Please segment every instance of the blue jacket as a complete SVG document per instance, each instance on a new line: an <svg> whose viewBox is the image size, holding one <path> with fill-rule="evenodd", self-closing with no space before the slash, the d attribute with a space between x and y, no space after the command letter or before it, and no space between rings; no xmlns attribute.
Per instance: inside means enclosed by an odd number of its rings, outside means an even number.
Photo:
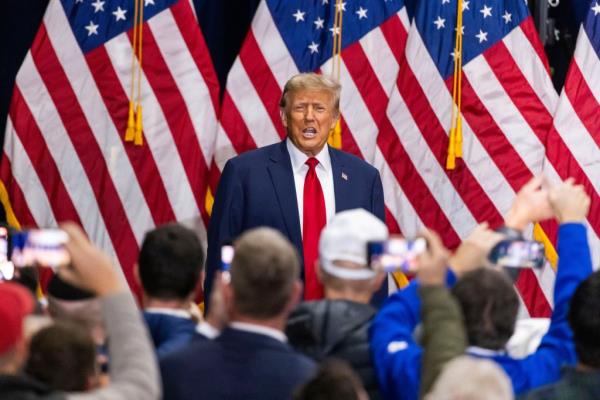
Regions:
<svg viewBox="0 0 600 400"><path fill-rule="evenodd" d="M220 269L220 247L247 230L261 226L267 226L279 230L295 247L303 266L303 251L301 230L291 161L285 141L280 142L241 154L229 160L225 166L219 182L208 230L208 243L204 295L205 301L210 299L210 294L215 272ZM332 169L336 212L357 208L363 208L385 222L385 212L382 183L377 169L353 155L329 147ZM387 295L387 289L379 293L384 299ZM386 289L388 285L381 285Z"/></svg>
<svg viewBox="0 0 600 400"><path fill-rule="evenodd" d="M558 234L558 249L559 260L554 293L555 305L549 328L536 352L523 359L514 359L507 355L495 355L487 357L497 362L505 371L511 380L515 393L519 394L559 379L561 366L565 364L573 364L577 361L571 331L568 325L567 316L569 301L578 285L592 272L591 258L584 224L561 224ZM413 339L413 332L420 320L420 299L418 293L418 282L413 281L406 289L396 293L386 302L371 326L370 337L373 358L381 390L385 398L410 400L418 398L420 380L422 349ZM454 278L451 272L448 283L452 284Z"/></svg>
<svg viewBox="0 0 600 400"><path fill-rule="evenodd" d="M173 351L178 349L188 344L195 335L197 323L191 319L158 313L144 312L143 315L151 336L158 357L161 358Z"/></svg>
<svg viewBox="0 0 600 400"><path fill-rule="evenodd" d="M287 344L265 335L227 328L215 340L193 340L189 346L172 353L161 360L160 367L162 376L164 400L183 400L208 399L237 400L290 399L294 390L309 379L315 371L316 366L312 360L296 352Z"/></svg>

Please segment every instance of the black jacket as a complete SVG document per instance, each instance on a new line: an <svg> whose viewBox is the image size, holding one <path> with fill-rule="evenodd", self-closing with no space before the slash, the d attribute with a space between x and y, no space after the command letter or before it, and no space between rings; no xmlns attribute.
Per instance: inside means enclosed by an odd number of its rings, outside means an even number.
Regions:
<svg viewBox="0 0 600 400"><path fill-rule="evenodd" d="M359 375L371 399L379 399L378 386L372 364L368 336L368 330L372 320L376 313L376 309L369 305L345 300L323 300L302 303L293 311L288 320L285 332L291 345L297 350L319 362L327 358L337 358L347 361Z"/></svg>
<svg viewBox="0 0 600 400"><path fill-rule="evenodd" d="M31 378L24 376L0 375L0 400L65 400L66 398L64 393L54 391L47 386Z"/></svg>

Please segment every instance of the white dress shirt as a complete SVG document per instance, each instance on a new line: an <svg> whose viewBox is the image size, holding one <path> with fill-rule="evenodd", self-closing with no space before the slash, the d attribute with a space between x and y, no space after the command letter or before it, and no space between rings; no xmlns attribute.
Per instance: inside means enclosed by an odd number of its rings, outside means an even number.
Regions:
<svg viewBox="0 0 600 400"><path fill-rule="evenodd" d="M264 326L249 323L234 321L229 324L230 328L238 330L252 333L259 334L270 337L281 342L286 343L287 339L286 335L282 332L276 329Z"/></svg>
<svg viewBox="0 0 600 400"><path fill-rule="evenodd" d="M315 169L323 191L326 210L326 217L327 223L335 214L335 197L332 167L327 143L320 152L315 157L319 162ZM301 232L303 231L303 195L305 178L309 168L305 163L309 157L298 149L289 138L286 141L287 150L290 156L294 179Z"/></svg>
<svg viewBox="0 0 600 400"><path fill-rule="evenodd" d="M182 309L175 309L154 307L144 309L144 312L155 314L160 314L172 316L181 318L186 319L190 319L192 318L191 314L187 311ZM203 335L209 339L215 339L221 332L208 323L204 321L199 321L196 327L196 332Z"/></svg>

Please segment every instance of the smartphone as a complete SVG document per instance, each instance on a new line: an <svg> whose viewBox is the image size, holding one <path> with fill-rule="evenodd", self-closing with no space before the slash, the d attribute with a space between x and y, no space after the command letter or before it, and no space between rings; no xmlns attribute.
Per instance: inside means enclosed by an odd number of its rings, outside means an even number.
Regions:
<svg viewBox="0 0 600 400"><path fill-rule="evenodd" d="M229 271L231 267L231 265L234 255L234 247L231 245L225 245L221 247L221 270L224 271Z"/></svg>
<svg viewBox="0 0 600 400"><path fill-rule="evenodd" d="M231 245L223 245L221 248L221 263L222 279L227 283L229 283L231 279L230 272L231 265L234 255L234 247Z"/></svg>
<svg viewBox="0 0 600 400"><path fill-rule="evenodd" d="M68 240L68 235L64 231L57 229L36 229L32 230L17 231L13 232L10 238L10 258L15 268L19 268L31 266L40 266L55 269L70 262L70 257L65 247L65 245Z"/></svg>
<svg viewBox="0 0 600 400"><path fill-rule="evenodd" d="M488 257L491 262L498 266L509 268L542 268L545 263L545 248L543 243L537 241L517 240L504 240L497 244L491 251Z"/></svg>
<svg viewBox="0 0 600 400"><path fill-rule="evenodd" d="M368 264L373 270L388 272L400 271L406 273L412 273L416 272L417 263L416 262L417 256L427 250L427 241L423 238L418 238L411 240L392 237L385 241L376 241L368 242L367 246Z"/></svg>

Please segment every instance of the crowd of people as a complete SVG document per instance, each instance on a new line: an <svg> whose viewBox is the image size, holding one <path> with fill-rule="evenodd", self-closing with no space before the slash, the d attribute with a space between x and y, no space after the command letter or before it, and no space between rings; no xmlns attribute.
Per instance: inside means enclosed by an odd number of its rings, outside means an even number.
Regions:
<svg viewBox="0 0 600 400"><path fill-rule="evenodd" d="M425 230L419 235L426 244L410 263L411 283L389 295L388 271L369 258L369 244L386 242L390 237L385 221L382 184L376 169L359 159L326 146L328 134L339 118L340 84L316 74L299 74L286 84L281 102L281 118L289 136L280 143L238 156L226 164L215 199L206 252L196 232L174 222L146 232L134 271L142 292L137 304L110 258L90 242L79 226L68 222L60 225L69 238L65 246L70 263L60 266L42 295L35 277L39 265L18 270L13 280L0 282L0 399L104 399L109 400L266 399L392 399L411 400L600 399L600 272L593 272L585 222L591 203L583 188L570 179L554 185L537 176L520 189L500 228L481 223L453 252L446 248L437 232ZM550 321L539 338L518 351L513 347L520 305L514 282L518 268L503 268L492 255L501 243L521 242L533 222L556 219L558 260ZM233 241L233 260L220 260L221 245ZM204 310L195 301L199 288L205 288Z"/></svg>
<svg viewBox="0 0 600 400"><path fill-rule="evenodd" d="M193 297L203 279L204 250L195 232L178 224L164 225L146 234L135 270L143 291L141 313L108 257L90 243L78 226L67 223L60 227L70 235L66 247L72 262L60 268L50 284L46 302L37 302L33 292L20 282L0 282L0 398L5 399L341 399L513 399L600 399L600 272L593 272L584 219L591 203L582 188L569 181L550 187L536 178L521 190L506 218L507 228L493 231L483 223L453 252L445 248L436 232L423 231L428 249L417 257L416 274L408 286L391 295L379 310L369 302L382 283L386 273L373 269L367 260L367 243L389 238L387 226L363 208L336 213L321 234L316 272L324 288L324 299L303 302L298 256L292 244L273 228L257 228L244 232L234 243L235 252L230 269L214 276L211 307L204 318ZM514 331L520 304L510 274L490 263L488 253L507 236L507 230L523 229L530 222L551 217L558 221L558 262L551 324L535 350L520 359L505 350Z"/></svg>

